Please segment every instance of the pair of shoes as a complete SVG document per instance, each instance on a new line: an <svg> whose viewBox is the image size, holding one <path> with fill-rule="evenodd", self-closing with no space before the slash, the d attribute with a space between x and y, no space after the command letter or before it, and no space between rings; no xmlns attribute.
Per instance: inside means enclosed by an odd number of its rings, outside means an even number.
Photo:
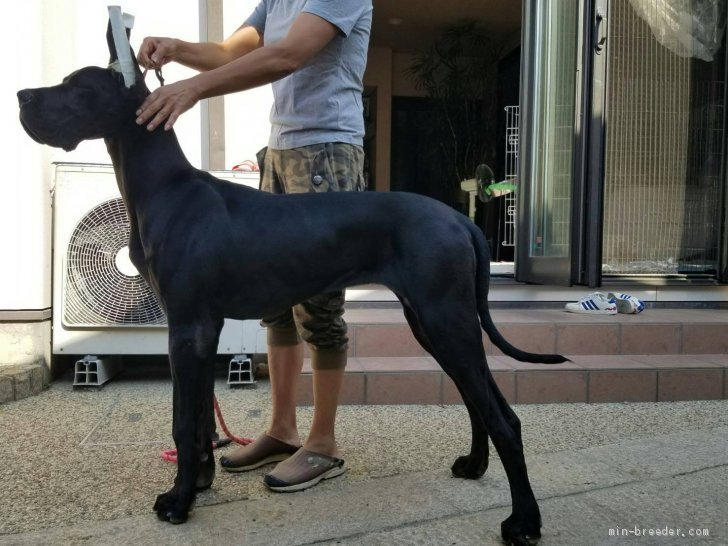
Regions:
<svg viewBox="0 0 728 546"><path fill-rule="evenodd" d="M301 448L294 455L277 465L273 471L265 476L264 482L272 491L281 492L290 492L301 491L317 484L321 481L342 475L346 470L343 459L317 453Z"/></svg>
<svg viewBox="0 0 728 546"><path fill-rule="evenodd" d="M279 463L272 472L265 476L264 483L272 490L278 492L289 492L300 491L311 487L323 480L339 476L345 472L344 460L304 449L281 441L264 433L252 443L239 448L229 456L222 456L219 463L226 472L243 472L252 470L271 463Z"/></svg>
<svg viewBox="0 0 728 546"><path fill-rule="evenodd" d="M300 446L295 446L281 441L266 434L263 434L253 442L245 446L239 448L228 456L222 456L220 459L220 465L225 471L232 472L243 472L252 470L271 463L283 461L300 449Z"/></svg>
<svg viewBox="0 0 728 546"><path fill-rule="evenodd" d="M616 294L612 293L606 294L600 292L596 292L586 296L575 303L569 303L565 305L565 310L569 312L587 314L599 314L614 315L618 313L633 314L639 313L645 309L644 302L633 296L626 294Z"/></svg>
<svg viewBox="0 0 728 546"><path fill-rule="evenodd" d="M611 294L608 296L600 292L595 292L584 297L574 303L567 303L564 308L567 312L587 314L599 314L614 315L618 313L617 301Z"/></svg>
<svg viewBox="0 0 728 546"><path fill-rule="evenodd" d="M632 314L636 314L642 312L645 308L644 302L633 296L626 294L617 294L609 293L608 296L615 299L619 313Z"/></svg>

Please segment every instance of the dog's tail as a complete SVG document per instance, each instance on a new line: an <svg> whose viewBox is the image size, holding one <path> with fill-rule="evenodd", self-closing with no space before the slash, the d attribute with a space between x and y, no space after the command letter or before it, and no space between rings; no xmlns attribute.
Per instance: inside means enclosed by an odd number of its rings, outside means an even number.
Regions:
<svg viewBox="0 0 728 546"><path fill-rule="evenodd" d="M476 281L476 293L478 313L480 317L482 327L494 345L500 349L503 353L520 361L545 364L555 364L569 361L564 356L556 354L540 354L523 351L510 344L498 331L492 319L488 304L488 289L490 270L490 262L489 255L486 249L487 242L483 234L472 222L468 221L469 228L477 261Z"/></svg>

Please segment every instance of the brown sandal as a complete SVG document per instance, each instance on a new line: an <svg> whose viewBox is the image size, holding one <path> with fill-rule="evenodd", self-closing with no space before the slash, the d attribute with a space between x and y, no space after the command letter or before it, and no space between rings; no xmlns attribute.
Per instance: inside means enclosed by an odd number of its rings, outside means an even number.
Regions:
<svg viewBox="0 0 728 546"><path fill-rule="evenodd" d="M300 448L292 457L276 466L274 470L265 476L264 482L272 491L281 492L291 492L304 490L317 484L321 481L342 475L346 470L343 459L317 453Z"/></svg>
<svg viewBox="0 0 728 546"><path fill-rule="evenodd" d="M220 464L223 469L229 472L243 472L252 470L268 464L283 461L289 457L298 450L300 446L295 446L281 441L266 434L263 434L250 444L240 447L228 456L222 456L220 459Z"/></svg>

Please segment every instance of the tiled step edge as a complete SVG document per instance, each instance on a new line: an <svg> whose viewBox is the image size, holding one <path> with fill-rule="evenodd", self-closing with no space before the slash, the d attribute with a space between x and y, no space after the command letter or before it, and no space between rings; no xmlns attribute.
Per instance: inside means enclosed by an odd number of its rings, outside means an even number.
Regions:
<svg viewBox="0 0 728 546"><path fill-rule="evenodd" d="M719 400L728 398L728 354L712 355L600 355L572 356L572 362L556 365L525 364L503 356L489 357L488 362L494 377L507 400L514 404L559 403L651 402L698 400ZM355 358L349 359L340 401L344 405L381 404L459 404L463 402L454 384L430 357L403 357ZM310 405L312 401L312 377L308 361L299 384L298 405Z"/></svg>

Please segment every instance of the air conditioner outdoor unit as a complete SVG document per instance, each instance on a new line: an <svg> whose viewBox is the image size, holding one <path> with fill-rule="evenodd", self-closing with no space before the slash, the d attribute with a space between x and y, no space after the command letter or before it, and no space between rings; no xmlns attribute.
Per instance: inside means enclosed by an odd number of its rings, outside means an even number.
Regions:
<svg viewBox="0 0 728 546"><path fill-rule="evenodd" d="M56 167L53 203L54 243L53 274L53 353L71 355L143 355L166 354L168 350L166 320L155 295L130 261L128 253L128 239L129 225L124 204L120 196L112 167L108 165L57 163ZM226 320L219 342L218 354L233 355L249 355L266 352L266 332L256 320ZM259 172L213 171L213 175L223 179L257 188Z"/></svg>

